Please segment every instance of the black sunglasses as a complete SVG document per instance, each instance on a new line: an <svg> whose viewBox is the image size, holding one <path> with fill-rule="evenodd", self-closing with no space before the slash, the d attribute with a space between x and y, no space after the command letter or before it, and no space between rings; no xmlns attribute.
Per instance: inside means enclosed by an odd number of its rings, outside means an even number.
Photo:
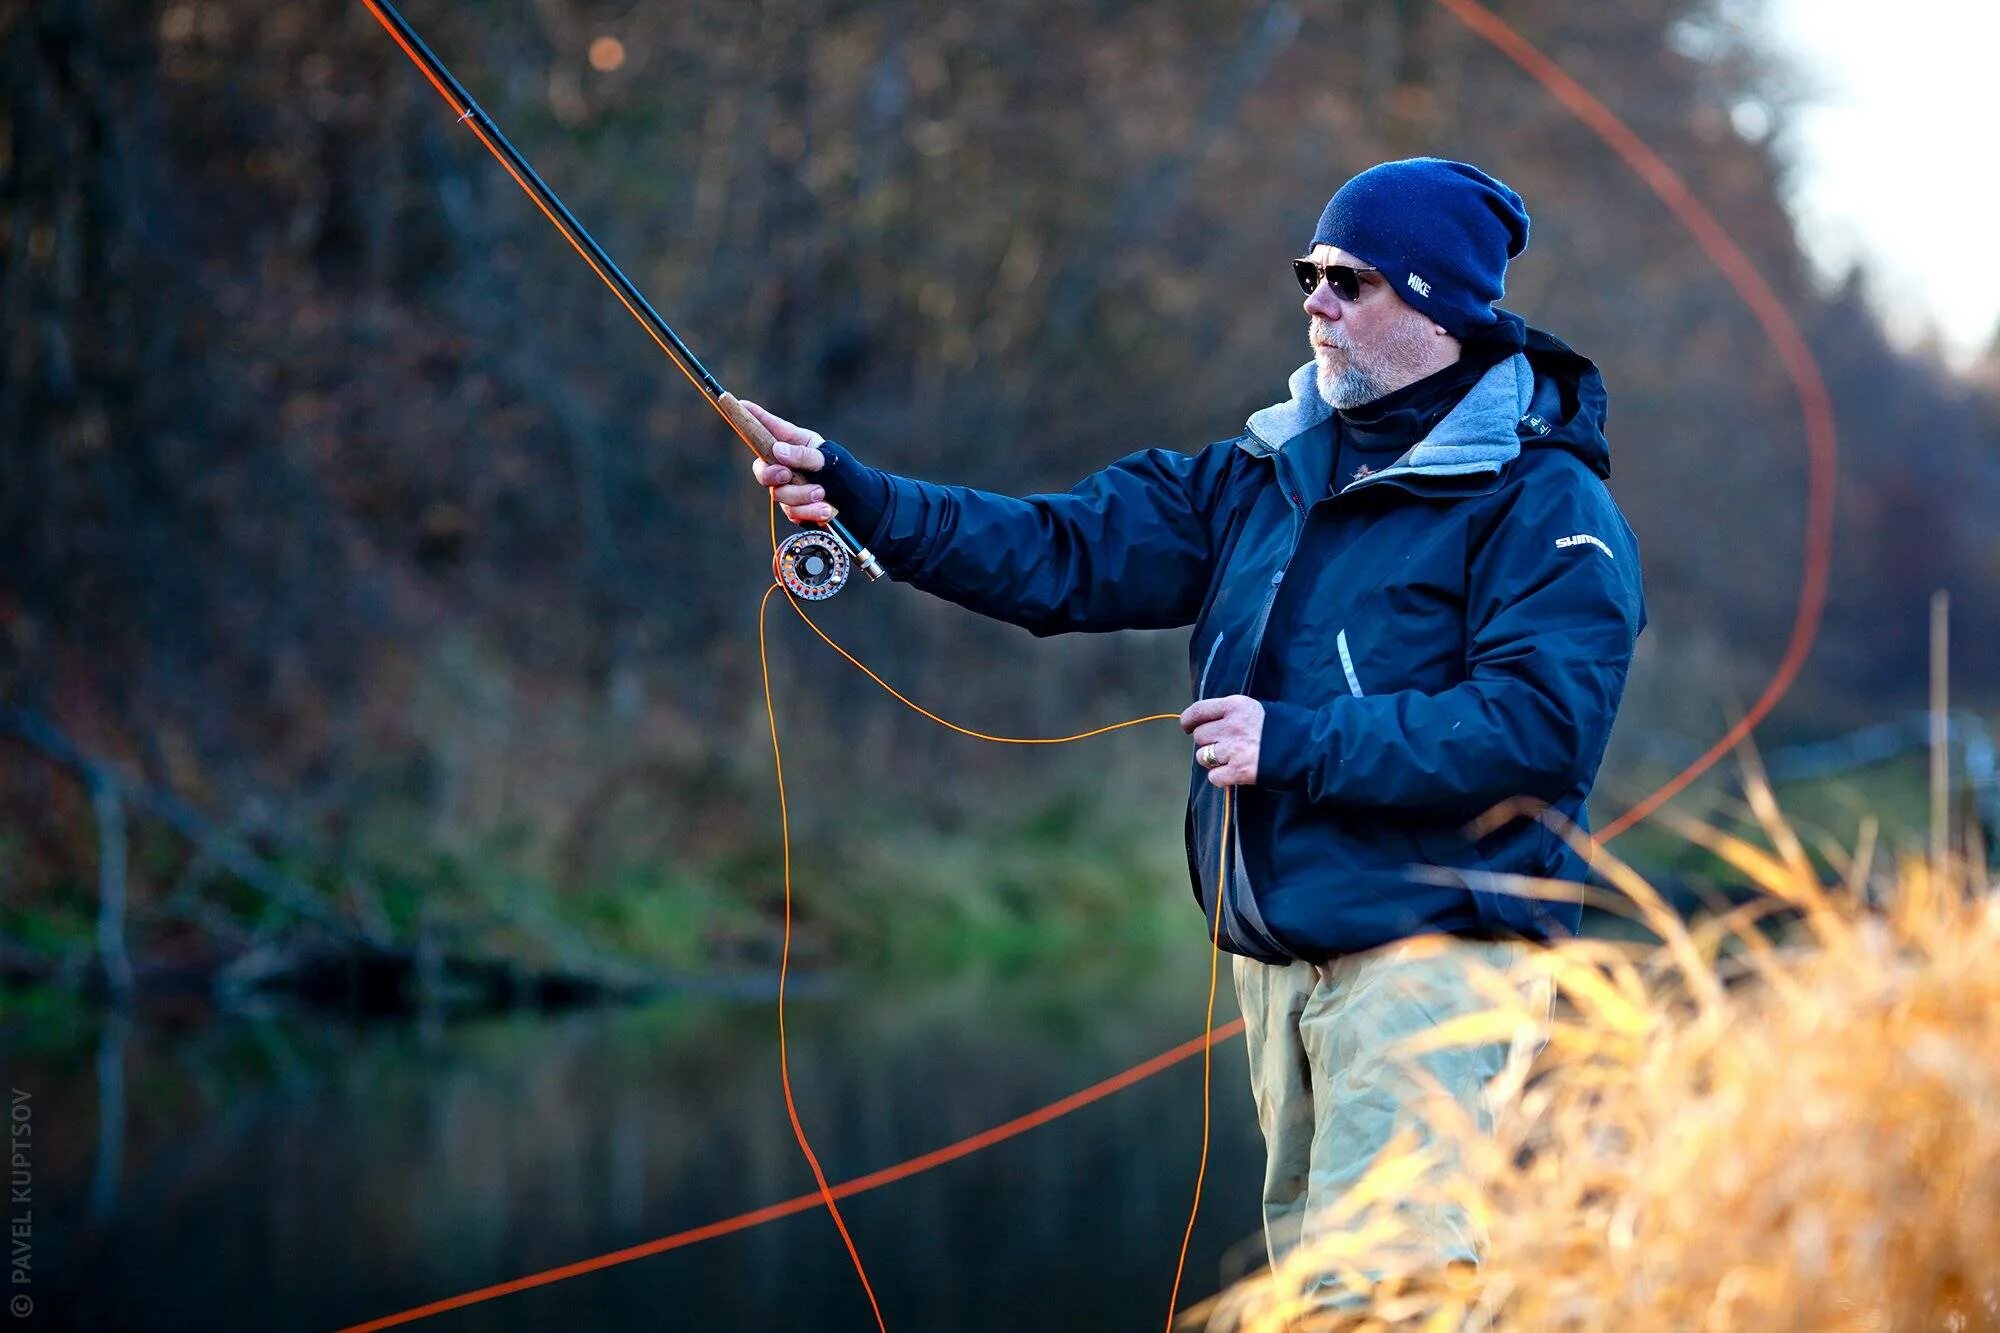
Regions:
<svg viewBox="0 0 2000 1333"><path fill-rule="evenodd" d="M1353 302L1358 299L1361 285L1359 274L1379 272L1376 268L1339 264L1323 265L1306 258L1297 258L1290 261L1301 290L1310 297L1323 279L1343 301Z"/></svg>

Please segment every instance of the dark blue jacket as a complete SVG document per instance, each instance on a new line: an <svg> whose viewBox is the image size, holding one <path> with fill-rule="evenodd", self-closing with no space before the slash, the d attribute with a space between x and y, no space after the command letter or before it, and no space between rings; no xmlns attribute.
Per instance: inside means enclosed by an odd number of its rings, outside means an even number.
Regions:
<svg viewBox="0 0 2000 1333"><path fill-rule="evenodd" d="M1576 932L1582 909L1501 892L1493 873L1581 880L1583 864L1543 823L1521 818L1472 840L1466 824L1510 797L1546 801L1578 825L1613 723L1635 641L1645 623L1637 542L1606 488L1605 393L1595 366L1549 335L1530 329L1526 350L1489 369L1427 436L1389 468L1332 490L1333 423L1308 363L1290 377L1291 399L1251 415L1245 433L1191 455L1161 448L1131 454L1060 494L1014 498L869 470L835 444L821 478L843 517L897 579L1037 634L1193 625L1189 682L1196 698L1249 694L1265 705L1257 784L1237 789L1233 861L1217 895L1221 793L1192 767L1186 836L1192 884L1227 950L1273 963L1359 951L1426 930L1547 938Z"/></svg>

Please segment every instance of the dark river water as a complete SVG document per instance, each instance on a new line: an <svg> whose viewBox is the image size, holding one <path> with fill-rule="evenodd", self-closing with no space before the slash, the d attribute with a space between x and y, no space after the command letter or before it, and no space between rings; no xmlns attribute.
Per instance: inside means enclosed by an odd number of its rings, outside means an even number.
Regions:
<svg viewBox="0 0 2000 1333"><path fill-rule="evenodd" d="M221 1017L149 1007L129 1020L67 1009L57 1017L14 1009L0 1036L7 1084L28 1096L32 1231L32 1311L13 1328L330 1330L636 1244L811 1191L811 1175L792 1138L780 1090L775 1008L770 1002L703 997L563 1014L366 1025L299 1011ZM841 1204L892 1331L1160 1328L1196 1174L1201 1130L1200 1057L1004 1144ZM1131 976L968 978L905 992L855 986L787 1004L794 1089L808 1134L833 1182L881 1168L1035 1109L1198 1034L1207 980L1207 955L1185 951ZM874 1329L874 1319L829 1216L818 1208L745 1231L428 1318L408 1326L444 1330ZM1240 1038L1217 1047L1210 1168L1182 1303L1210 1294L1256 1256L1260 1153ZM1224 959L1216 1023L1236 1016Z"/></svg>

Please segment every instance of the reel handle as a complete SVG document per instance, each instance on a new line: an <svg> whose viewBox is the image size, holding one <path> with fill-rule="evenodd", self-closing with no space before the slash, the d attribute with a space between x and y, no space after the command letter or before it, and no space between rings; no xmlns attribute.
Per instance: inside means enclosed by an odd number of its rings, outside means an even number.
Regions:
<svg viewBox="0 0 2000 1333"><path fill-rule="evenodd" d="M714 400L715 406L744 440L749 443L760 459L768 465L776 462L775 452L777 440L734 395L726 391ZM871 583L887 575L877 558L836 519L830 522L815 522L807 525L826 529L847 552Z"/></svg>

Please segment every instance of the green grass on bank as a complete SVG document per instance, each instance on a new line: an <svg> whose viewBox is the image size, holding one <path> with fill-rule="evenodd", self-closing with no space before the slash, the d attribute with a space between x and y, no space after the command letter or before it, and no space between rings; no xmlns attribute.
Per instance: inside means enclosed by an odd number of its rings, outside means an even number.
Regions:
<svg viewBox="0 0 2000 1333"><path fill-rule="evenodd" d="M792 959L800 967L935 977L973 968L998 973L1115 957L1143 961L1199 938L1202 922L1188 892L1177 803L1157 793L1117 800L1090 789L1069 788L1029 799L1010 812L946 822L885 815L794 840ZM294 855L284 868L340 914L391 947L406 947L425 934L456 952L536 966L566 967L596 959L697 976L764 971L777 963L784 925L782 860L776 828L727 855L695 861L653 855L597 862L587 883L562 885L531 870L519 835L449 849L422 845L410 825L393 828L337 869ZM282 941L299 919L240 882L219 874L168 899L153 886L180 880L152 855L138 858L128 938L136 958L198 955L205 934L225 960L251 934ZM1929 820L1926 756L1912 752L1835 777L1779 785L1777 795L1809 846L1852 846L1865 820L1875 820L1885 849L1923 846ZM95 944L95 884L69 884L0 906L0 932L13 959L70 960L69 977L84 975ZM1614 852L1662 886L1725 887L1737 877L1697 846L1650 822L1616 841ZM1710 776L1675 803L1682 812L1727 824L1739 818L1733 771Z"/></svg>
<svg viewBox="0 0 2000 1333"><path fill-rule="evenodd" d="M1066 791L1005 816L948 830L926 825L851 827L794 845L792 957L798 967L947 973L973 963L1002 972L1111 951L1142 956L1183 934L1198 938L1201 919L1189 895L1177 812L1147 802L1142 816ZM448 950L552 967L596 958L683 974L735 973L776 967L784 931L784 874L776 828L769 837L728 856L698 862L649 857L613 864L588 883L565 886L525 868L517 838L451 849L399 841L333 870L294 857L285 870L334 910L388 948L407 947L426 933ZM150 876L135 880L127 930L129 947L140 960L160 950L185 958L206 938L226 959L254 932L267 941L314 932L241 882L218 872L191 892L184 882L169 899ZM50 964L87 959L95 943L95 884L65 883L0 909L0 931L17 952Z"/></svg>
<svg viewBox="0 0 2000 1333"><path fill-rule="evenodd" d="M804 965L947 972L973 962L1003 970L1102 952L1152 950L1182 928L1198 933L1200 918L1189 894L1179 831L1162 820L1115 815L1067 795L1013 818L947 831L929 827L851 831L795 849L792 876L793 958ZM638 956L697 971L731 963L774 962L783 927L783 865L776 845L704 867L636 865L576 898L566 909L604 940Z"/></svg>

